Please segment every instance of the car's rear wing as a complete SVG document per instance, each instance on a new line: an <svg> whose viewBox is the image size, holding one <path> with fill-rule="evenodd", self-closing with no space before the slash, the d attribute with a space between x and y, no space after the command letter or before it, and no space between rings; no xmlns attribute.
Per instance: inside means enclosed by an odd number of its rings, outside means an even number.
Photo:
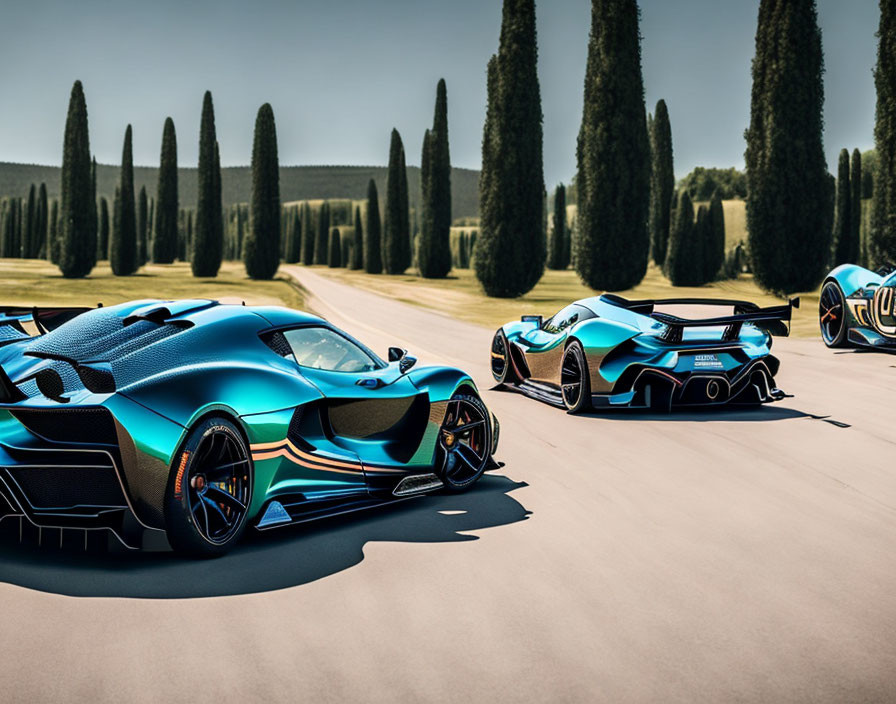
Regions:
<svg viewBox="0 0 896 704"><path fill-rule="evenodd" d="M720 299L686 298L630 301L614 294L604 294L601 298L606 302L652 318L664 324L666 328L661 337L664 341L673 343L682 341L684 328L726 327L722 339L726 341L732 341L738 338L744 323L751 323L775 336L788 336L793 308L799 308L800 298L791 299L787 304L762 308L754 303L744 301ZM656 312L656 306L690 305L732 307L735 314L710 318L688 319L664 313Z"/></svg>
<svg viewBox="0 0 896 704"><path fill-rule="evenodd" d="M44 334L53 330L79 315L93 309L88 307L38 307L4 306L0 305L0 329L7 329L11 328L25 336L33 336L25 327L25 323L32 323L38 334ZM11 336L5 335L0 335L0 342L14 341L14 339L6 339Z"/></svg>

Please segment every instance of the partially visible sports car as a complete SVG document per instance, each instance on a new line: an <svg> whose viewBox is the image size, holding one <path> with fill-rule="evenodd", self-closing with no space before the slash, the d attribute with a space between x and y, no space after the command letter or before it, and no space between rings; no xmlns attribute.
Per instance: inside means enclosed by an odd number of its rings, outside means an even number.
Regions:
<svg viewBox="0 0 896 704"><path fill-rule="evenodd" d="M874 272L859 266L847 264L839 266L830 273L823 284L819 304L819 319L822 337L829 348L860 347L896 352L896 276L896 271Z"/></svg>
<svg viewBox="0 0 896 704"><path fill-rule="evenodd" d="M575 413L589 409L639 408L667 411L675 407L739 405L753 406L782 399L785 394L774 384L780 361L770 354L772 335L788 335L792 309L800 304L797 298L782 306L762 308L750 302L699 298L631 301L611 293L574 302L547 320L528 314L519 321L506 324L495 333L491 348L491 368L495 381L527 395ZM683 311L696 307L727 307L734 311L726 315L700 318L680 317Z"/></svg>
<svg viewBox="0 0 896 704"><path fill-rule="evenodd" d="M246 529L264 530L443 490L464 491L494 464L499 428L467 373L449 367L415 367L416 360L397 348L390 349L388 363L353 338L318 317L278 307L248 307L205 300L160 301L146 300L97 309L0 309L0 525L15 534L36 530L42 542L78 544L99 533L114 536L125 548L138 549L165 537L174 550L200 556L220 555L232 547Z"/></svg>

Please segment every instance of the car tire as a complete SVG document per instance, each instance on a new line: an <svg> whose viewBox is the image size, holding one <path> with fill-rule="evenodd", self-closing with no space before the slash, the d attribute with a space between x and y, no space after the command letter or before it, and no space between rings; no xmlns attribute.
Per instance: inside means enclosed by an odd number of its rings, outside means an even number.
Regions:
<svg viewBox="0 0 896 704"><path fill-rule="evenodd" d="M202 420L192 428L173 461L166 495L164 515L168 540L173 550L184 555L206 558L224 555L238 542L246 528L253 487L253 468L249 448L240 431L233 422L223 417L217 416Z"/></svg>
<svg viewBox="0 0 896 704"><path fill-rule="evenodd" d="M499 385L511 385L519 382L513 369L513 364L510 354L510 344L503 329L499 329L494 336L490 352L491 354L490 365L493 377Z"/></svg>
<svg viewBox="0 0 896 704"><path fill-rule="evenodd" d="M561 363L561 393L564 405L570 414L580 413L589 410L591 406L590 374L584 349L578 340L572 340L566 348Z"/></svg>
<svg viewBox="0 0 896 704"><path fill-rule="evenodd" d="M846 303L844 294L838 283L833 280L828 280L824 285L819 300L819 321L822 338L826 346L830 348L838 348L847 347Z"/></svg>
<svg viewBox="0 0 896 704"><path fill-rule="evenodd" d="M443 482L445 490L454 493L459 493L467 490L479 479L489 463L492 447L490 416L488 409L478 396L469 391L459 391L454 394L448 404L437 442L436 465L436 473ZM458 433L458 428L465 429Z"/></svg>

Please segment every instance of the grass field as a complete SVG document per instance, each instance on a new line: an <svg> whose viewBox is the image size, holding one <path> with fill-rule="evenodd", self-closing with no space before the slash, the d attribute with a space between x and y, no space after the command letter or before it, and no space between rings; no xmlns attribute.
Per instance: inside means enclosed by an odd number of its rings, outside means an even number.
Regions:
<svg viewBox="0 0 896 704"><path fill-rule="evenodd" d="M495 299L484 296L472 270L454 270L450 278L442 280L425 280L415 275L369 275L353 271L315 267L315 271L348 284L371 290L410 304L426 307L456 318L493 328L526 314L551 315L572 301L595 295L594 291L582 284L574 271L547 271L537 286L529 293L518 299ZM658 269L653 267L639 286L620 294L632 298L707 297L728 298L751 301L764 306L780 304L782 300L762 292L748 274L736 280L719 282L698 288L673 288ZM818 335L817 313L819 290L801 296L801 309L796 311L792 332L794 336L809 337Z"/></svg>
<svg viewBox="0 0 896 704"><path fill-rule="evenodd" d="M181 263L170 265L146 265L138 274L128 277L113 276L106 261L97 266L89 277L84 279L65 279L60 275L57 267L40 260L6 260L0 260L0 305L45 305L94 306L98 303L109 305L131 300L155 298L165 299L196 298L223 300L230 302L243 301L251 305L281 305L302 309L304 301L301 293L285 279L264 282L247 280L242 263L225 262L218 277L213 279L197 279L192 276L189 264Z"/></svg>

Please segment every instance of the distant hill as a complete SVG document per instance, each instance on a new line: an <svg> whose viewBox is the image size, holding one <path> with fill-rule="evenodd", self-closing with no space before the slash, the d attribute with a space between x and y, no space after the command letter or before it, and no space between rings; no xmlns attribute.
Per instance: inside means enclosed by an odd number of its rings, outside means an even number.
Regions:
<svg viewBox="0 0 896 704"><path fill-rule="evenodd" d="M306 200L343 198L358 199L366 198L367 186L370 178L375 178L381 199L385 196L387 167L328 166L281 167L280 174L281 198L283 202ZM60 186L60 167L0 162L0 197L26 197L31 183L46 183L50 199L58 197ZM453 218L474 217L478 215L479 197L478 187L479 171L454 168L452 175ZM225 205L249 201L251 190L251 173L249 167L231 167L222 169L222 199ZM181 207L195 207L197 196L197 169L182 167L179 171L179 187ZM97 184L98 195L112 199L119 176L119 166L98 165ZM135 167L136 191L146 185L148 195L154 198L157 186L157 167ZM420 168L408 167L409 192L412 205L420 199Z"/></svg>

